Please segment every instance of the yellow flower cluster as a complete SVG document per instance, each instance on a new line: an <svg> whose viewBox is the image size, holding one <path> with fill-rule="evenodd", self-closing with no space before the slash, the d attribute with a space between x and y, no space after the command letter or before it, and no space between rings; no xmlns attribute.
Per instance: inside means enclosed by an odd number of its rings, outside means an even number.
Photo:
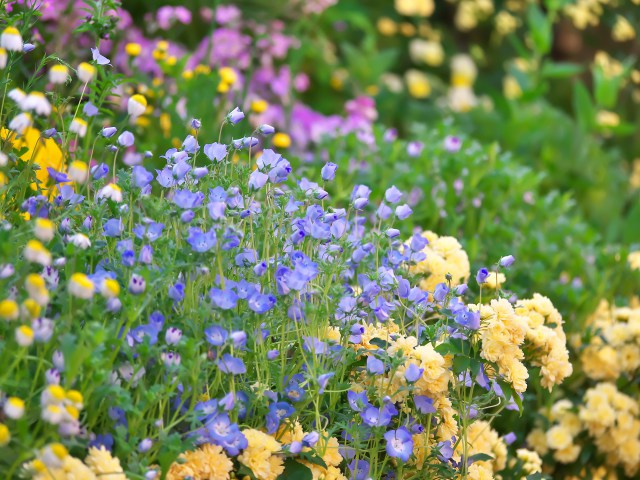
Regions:
<svg viewBox="0 0 640 480"><path fill-rule="evenodd" d="M528 325L526 336L526 341L533 350L533 354L529 359L533 365L541 367L541 385L550 390L555 385L559 384L572 374L573 370L566 344L567 340L563 327L563 321L561 315L548 298L536 293L532 299L526 299L518 302L515 309L516 314L526 318Z"/></svg>
<svg viewBox="0 0 640 480"><path fill-rule="evenodd" d="M457 28L462 31L468 31L476 27L479 22L491 15L494 11L494 7L493 0L459 0L454 21Z"/></svg>
<svg viewBox="0 0 640 480"><path fill-rule="evenodd" d="M522 448L521 449L517 449L516 454L517 459L523 462L522 468L523 472L528 476L533 474L542 472L542 460L537 452Z"/></svg>
<svg viewBox="0 0 640 480"><path fill-rule="evenodd" d="M574 405L568 400L564 399L555 403L546 415L552 426L546 430L539 428L532 430L527 437L527 442L535 451L541 455L545 455L551 451L555 460L561 463L569 464L575 461L580 453L580 446L575 444L574 440L577 435L583 430L580 418L572 409Z"/></svg>
<svg viewBox="0 0 640 480"><path fill-rule="evenodd" d="M421 234L430 242L423 250L426 255L426 259L411 268L411 273L425 276L420 283L420 288L429 291L433 291L438 283L447 282L445 277L448 272L452 277L452 285L457 285L466 282L470 274L470 264L467 254L459 243L454 237L446 236L441 237L430 231L426 231Z"/></svg>
<svg viewBox="0 0 640 480"><path fill-rule="evenodd" d="M579 29L582 30L590 26L595 26L599 24L599 19L603 12L604 11L603 6L610 2L610 0L577 0L577 1L566 4L563 10L564 14L571 19L574 26Z"/></svg>
<svg viewBox="0 0 640 480"><path fill-rule="evenodd" d="M601 383L590 389L585 393L579 415L589 433L595 440L595 444L600 452L606 456L606 462L610 465L623 467L626 475L635 478L640 466L640 429L639 406L637 400L618 391L614 383Z"/></svg>
<svg viewBox="0 0 640 480"><path fill-rule="evenodd" d="M485 283L484 282L483 286L491 289L498 289L502 288L502 286L506 281L506 276L501 272L490 271Z"/></svg>
<svg viewBox="0 0 640 480"><path fill-rule="evenodd" d="M248 442L248 446L238 457L238 461L250 469L253 473L257 480L275 480L278 476L284 472L283 457L278 454L281 449L281 444L271 436L258 430L252 429L245 429L242 431Z"/></svg>
<svg viewBox="0 0 640 480"><path fill-rule="evenodd" d="M582 352L580 358L583 370L588 377L595 380L616 380L622 373L633 374L640 366L640 308L610 306L604 299L587 323L596 334L592 336L589 343Z"/></svg>
<svg viewBox="0 0 640 480"><path fill-rule="evenodd" d="M181 480L188 477L212 480L228 480L233 467L233 463L226 455L223 451L222 447L210 444L206 444L195 450L186 452L180 456L180 461L172 464L167 474L167 480Z"/></svg>
<svg viewBox="0 0 640 480"><path fill-rule="evenodd" d="M299 461L311 470L314 480L322 479L325 480L346 480L346 477L343 475L338 467L343 460L342 456L339 452L339 445L336 438L328 436L325 432L321 432L320 439L314 448L327 466L326 468L322 466L305 461ZM298 421L291 423L283 424L277 436L280 442L287 444L294 442L301 442L305 435L305 433ZM302 452L311 450L306 447L305 447Z"/></svg>
<svg viewBox="0 0 640 480"><path fill-rule="evenodd" d="M488 361L496 363L498 367L498 373L510 383L516 391L521 393L525 391L527 387L526 381L529 375L527 369L523 363L525 357L521 347L525 340L528 328L526 318L517 314L509 301L505 299L493 299L489 305L478 305L469 307L480 311L481 321L481 356Z"/></svg>
<svg viewBox="0 0 640 480"><path fill-rule="evenodd" d="M107 477L111 480L127 480L118 458L112 456L110 452L103 447L93 447L89 449L89 453L84 462L70 455L65 447L57 442L47 446L40 451L37 458L25 465L25 470L32 475L33 480L94 480Z"/></svg>
<svg viewBox="0 0 640 480"><path fill-rule="evenodd" d="M489 422L482 420L473 422L466 430L467 456L472 456L478 454L487 454L494 458L488 460L476 461L469 467L468 478L471 480L477 480L492 479L495 473L505 468L507 456L507 447L505 442L491 426ZM458 442L455 453L459 462L464 452L463 442Z"/></svg>
<svg viewBox="0 0 640 480"><path fill-rule="evenodd" d="M628 254L628 261L629 265L632 270L640 270L640 251L635 251ZM638 162L638 166L639 186L640 184L640 162Z"/></svg>

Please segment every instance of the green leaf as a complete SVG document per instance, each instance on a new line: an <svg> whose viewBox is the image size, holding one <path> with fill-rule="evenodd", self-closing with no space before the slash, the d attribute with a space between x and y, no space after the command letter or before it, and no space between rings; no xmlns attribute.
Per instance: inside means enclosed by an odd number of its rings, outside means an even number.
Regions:
<svg viewBox="0 0 640 480"><path fill-rule="evenodd" d="M584 85L580 82L576 82L574 85L573 94L573 106L576 117L583 130L589 130L593 127L595 120L595 108L591 100L589 93Z"/></svg>
<svg viewBox="0 0 640 480"><path fill-rule="evenodd" d="M557 62L545 61L541 70L541 75L546 78L564 78L573 76L581 73L584 69L582 65L566 62Z"/></svg>
<svg viewBox="0 0 640 480"><path fill-rule="evenodd" d="M469 369L471 361L469 357L462 355L456 355L453 360L453 369L454 373L458 374L463 372Z"/></svg>
<svg viewBox="0 0 640 480"><path fill-rule="evenodd" d="M312 480L313 476L311 471L309 468L292 458L287 458L284 463L285 470L281 475L277 477L277 480Z"/></svg>
<svg viewBox="0 0 640 480"><path fill-rule="evenodd" d="M551 50L552 36L552 30L551 23L540 8L540 7L534 4L530 4L528 11L528 22L534 46L539 54L542 55L546 54Z"/></svg>
<svg viewBox="0 0 640 480"><path fill-rule="evenodd" d="M299 457L309 462L310 463L320 466L327 469L327 465L323 459L315 452L310 451L308 452L303 452L299 454Z"/></svg>
<svg viewBox="0 0 640 480"><path fill-rule="evenodd" d="M385 349L389 347L389 343L386 341L382 339L378 338L374 338L370 340L370 343L379 347L383 349Z"/></svg>
<svg viewBox="0 0 640 480"><path fill-rule="evenodd" d="M484 453L477 453L468 458L472 464L473 463L480 461L490 461L494 459L494 457L488 454Z"/></svg>

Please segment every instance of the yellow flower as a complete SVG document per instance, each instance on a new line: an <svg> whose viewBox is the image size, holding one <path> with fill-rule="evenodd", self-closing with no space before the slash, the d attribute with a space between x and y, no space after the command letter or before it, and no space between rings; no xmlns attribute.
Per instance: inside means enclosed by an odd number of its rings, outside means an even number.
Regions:
<svg viewBox="0 0 640 480"><path fill-rule="evenodd" d="M4 414L9 418L15 420L20 419L24 415L25 409L25 402L21 399L17 397L10 397L6 399L4 406Z"/></svg>
<svg viewBox="0 0 640 480"><path fill-rule="evenodd" d="M129 98L128 103L128 114L133 117L136 118L141 115L145 113L148 104L146 99L143 95L139 94L135 94Z"/></svg>
<svg viewBox="0 0 640 480"><path fill-rule="evenodd" d="M119 459L112 457L111 453L103 446L98 447L93 447L89 449L89 455L85 458L85 463L98 478L107 478L110 480L127 480L121 467Z"/></svg>
<svg viewBox="0 0 640 480"><path fill-rule="evenodd" d="M414 69L410 69L405 74L405 79L408 91L411 96L418 99L423 99L428 97L431 93L431 85L427 76L423 73Z"/></svg>
<svg viewBox="0 0 640 480"><path fill-rule="evenodd" d="M28 241L25 247L24 252L24 256L29 262L38 263L44 266L50 266L52 259L51 253L44 247L40 241L32 239Z"/></svg>
<svg viewBox="0 0 640 480"><path fill-rule="evenodd" d="M444 51L441 44L438 42L418 39L410 41L409 50L412 60L416 63L424 63L430 66L438 66L442 64L444 60Z"/></svg>
<svg viewBox="0 0 640 480"><path fill-rule="evenodd" d="M618 15L612 31L612 37L615 41L619 42L623 42L631 40L635 38L636 34L635 30L631 23L624 17L620 15Z"/></svg>
<svg viewBox="0 0 640 480"><path fill-rule="evenodd" d="M140 55L142 48L140 44L132 42L125 44L125 50L126 54L132 57L136 57Z"/></svg>
<svg viewBox="0 0 640 480"><path fill-rule="evenodd" d="M36 237L40 240L44 242L48 242L52 240L54 236L55 232L55 227L52 221L48 219L42 218L36 218L34 225L34 233Z"/></svg>
<svg viewBox="0 0 640 480"><path fill-rule="evenodd" d="M484 284L487 288L496 289L501 288L505 282L506 278L504 274L500 272L495 272L491 271Z"/></svg>
<svg viewBox="0 0 640 480"><path fill-rule="evenodd" d="M85 84L89 83L95 75L96 71L96 67L86 62L83 62L78 65L77 71L77 75L81 82Z"/></svg>
<svg viewBox="0 0 640 480"><path fill-rule="evenodd" d="M385 36L391 36L396 34L398 29L396 22L391 19L387 17L380 17L377 22L377 28L380 33Z"/></svg>
<svg viewBox="0 0 640 480"><path fill-rule="evenodd" d="M253 112L258 114L262 113L266 111L269 105L265 100L260 99L256 99L251 102L251 106L250 107Z"/></svg>
<svg viewBox="0 0 640 480"><path fill-rule="evenodd" d="M186 452L180 456L180 462L174 462L171 466L167 475L167 480L182 480L187 477L207 479L208 480L226 480L230 479L230 473L233 469L233 464L223 451L220 446L210 444L206 444L196 450Z"/></svg>
<svg viewBox="0 0 640 480"><path fill-rule="evenodd" d="M34 319L39 317L42 309L40 305L32 298L27 298L22 304L22 309L23 315L29 318Z"/></svg>
<svg viewBox="0 0 640 480"><path fill-rule="evenodd" d="M69 293L74 296L79 298L86 299L90 299L93 295L95 287L93 283L85 274L81 273L74 273L71 277L69 283Z"/></svg>
<svg viewBox="0 0 640 480"><path fill-rule="evenodd" d="M5 446L10 442L11 438L11 434L8 428L5 424L1 423L0 424L0 447L4 447Z"/></svg>
<svg viewBox="0 0 640 480"><path fill-rule="evenodd" d="M434 11L435 5L433 0L395 0L394 4L396 10L400 15L426 17L430 16Z"/></svg>
<svg viewBox="0 0 640 480"><path fill-rule="evenodd" d="M507 99L516 99L522 96L522 89L519 83L515 77L511 75L508 75L503 78L503 93Z"/></svg>
<svg viewBox="0 0 640 480"><path fill-rule="evenodd" d="M273 136L273 144L276 148L285 149L291 146L291 139L289 135L285 133L279 132Z"/></svg>
<svg viewBox="0 0 640 480"><path fill-rule="evenodd" d="M555 450L562 450L568 447L570 447L574 439L568 429L561 425L557 425L552 427L547 431L546 435L547 445L551 448Z"/></svg>
<svg viewBox="0 0 640 480"><path fill-rule="evenodd" d="M109 278L103 281L101 287L101 294L106 298L110 298L117 297L120 292L120 287L117 281L113 279Z"/></svg>
<svg viewBox="0 0 640 480"><path fill-rule="evenodd" d="M620 124L620 120L619 115L614 112L604 110L600 110L597 114L596 119L597 124L602 127L614 127Z"/></svg>
<svg viewBox="0 0 640 480"><path fill-rule="evenodd" d="M14 300L10 299L5 299L0 302L0 317L4 320L16 320L19 315L19 309L18 305Z"/></svg>
<svg viewBox="0 0 640 480"><path fill-rule="evenodd" d="M221 81L231 86L237 82L237 74L233 68L229 67L223 67L219 69L218 73L220 77Z"/></svg>
<svg viewBox="0 0 640 480"><path fill-rule="evenodd" d="M16 329L15 336L16 341L19 345L23 347L27 347L33 344L34 338L34 332L32 328L26 325L22 325Z"/></svg>
<svg viewBox="0 0 640 480"><path fill-rule="evenodd" d="M49 71L49 81L54 84L62 84L66 83L66 82L69 77L69 70L67 66L62 64L53 65Z"/></svg>
<svg viewBox="0 0 640 480"><path fill-rule="evenodd" d="M237 457L238 461L250 469L257 480L275 480L278 476L284 472L283 460L281 456L277 455L281 448L281 444L271 436L257 430L251 429L246 429L241 432L247 437L248 445L241 455Z"/></svg>

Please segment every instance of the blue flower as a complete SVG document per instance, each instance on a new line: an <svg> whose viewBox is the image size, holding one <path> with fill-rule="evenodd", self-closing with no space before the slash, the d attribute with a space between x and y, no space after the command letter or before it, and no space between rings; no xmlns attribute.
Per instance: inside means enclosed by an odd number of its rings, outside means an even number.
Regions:
<svg viewBox="0 0 640 480"><path fill-rule="evenodd" d="M329 381L335 374L335 372L331 372L329 373L323 374L319 376L317 380L319 385L319 395L323 394L326 388Z"/></svg>
<svg viewBox="0 0 640 480"><path fill-rule="evenodd" d="M223 290L216 288L212 288L209 293L209 297L216 307L225 310L230 310L235 308L237 304L238 297L234 291L229 288Z"/></svg>
<svg viewBox="0 0 640 480"><path fill-rule="evenodd" d="M248 184L250 188L254 190L258 190L265 185L269 178L268 174L263 173L258 170L254 170L250 175Z"/></svg>
<svg viewBox="0 0 640 480"><path fill-rule="evenodd" d="M227 155L227 147L225 144L221 144L216 142L217 143L207 144L205 145L204 150L205 155L212 161L216 161L219 162L223 160Z"/></svg>
<svg viewBox="0 0 640 480"><path fill-rule="evenodd" d="M435 301L440 303L444 301L446 297L450 290L449 290L448 286L444 283L440 283L436 285L436 286L433 293L433 297Z"/></svg>
<svg viewBox="0 0 640 480"><path fill-rule="evenodd" d="M414 445L412 436L409 430L405 427L400 427L399 429L386 432L384 436L386 442L386 452L390 457L399 458L404 462L407 462L412 454Z"/></svg>
<svg viewBox="0 0 640 480"><path fill-rule="evenodd" d="M275 306L276 302L276 298L272 295L267 295L255 292L248 301L248 305L251 310L257 313L261 314L266 312L270 310Z"/></svg>
<svg viewBox="0 0 640 480"><path fill-rule="evenodd" d="M400 201L402 197L402 192L393 185L385 191L385 200L390 203L394 204Z"/></svg>
<svg viewBox="0 0 640 480"><path fill-rule="evenodd" d="M369 355L367 359L367 370L370 374L377 375L382 375L385 371L385 367L383 362L372 355Z"/></svg>
<svg viewBox="0 0 640 480"><path fill-rule="evenodd" d="M489 273L488 269L484 268L482 268L477 272L476 276L476 280L478 284L481 284L486 283L488 277L490 273Z"/></svg>
<svg viewBox="0 0 640 480"><path fill-rule="evenodd" d="M222 327L218 325L214 325L209 327L204 330L205 339L206 339L208 343L214 346L222 346L225 342L228 337L228 332Z"/></svg>
<svg viewBox="0 0 640 480"><path fill-rule="evenodd" d="M194 227L190 227L188 236L187 241L191 246L194 251L202 253L208 251L216 245L217 241L216 234L214 230L210 230L207 232L203 232L200 228Z"/></svg>
<svg viewBox="0 0 640 480"><path fill-rule="evenodd" d="M414 401L416 408L420 413L425 414L429 414L436 413L436 409L433 404L433 400L430 397L419 395L414 396Z"/></svg>
<svg viewBox="0 0 640 480"><path fill-rule="evenodd" d="M262 124L258 129L258 130L261 134L266 136L274 133L276 129L272 126L268 124Z"/></svg>
<svg viewBox="0 0 640 480"><path fill-rule="evenodd" d="M120 236L124 228L121 218L114 218L107 221L103 226L103 232L105 236L110 237L115 237Z"/></svg>
<svg viewBox="0 0 640 480"><path fill-rule="evenodd" d="M151 222L143 226L139 224L134 227L133 232L137 238L145 238L152 242L156 241L161 235L163 231L164 227L163 223Z"/></svg>
<svg viewBox="0 0 640 480"><path fill-rule="evenodd" d="M406 369L404 374L405 378L408 382L413 383L417 381L422 375L425 369L421 368L411 362Z"/></svg>
<svg viewBox="0 0 640 480"><path fill-rule="evenodd" d="M387 409L385 404L385 406L381 408L377 408L373 406L370 406L360 413L361 418L365 424L371 427L386 426L391 422L392 417L391 412Z"/></svg>
<svg viewBox="0 0 640 480"><path fill-rule="evenodd" d="M295 411L294 407L286 402L279 402L275 403L272 403L269 408L269 411L266 417L266 421L267 433L273 434L277 431L282 419L290 417Z"/></svg>
<svg viewBox="0 0 640 480"><path fill-rule="evenodd" d="M185 284L181 282L177 282L173 285L169 286L168 292L168 296L175 302L180 302L184 299L185 295Z"/></svg>
<svg viewBox="0 0 640 480"><path fill-rule="evenodd" d="M238 108L240 107L237 107L227 114L226 119L231 124L235 125L241 121L245 116L243 112Z"/></svg>
<svg viewBox="0 0 640 480"><path fill-rule="evenodd" d="M188 190L177 190L173 197L173 202L179 207L185 209L190 209L195 208L201 206L204 200L205 196L202 192L192 192Z"/></svg>
<svg viewBox="0 0 640 480"><path fill-rule="evenodd" d="M190 154L192 154L196 153L199 148L199 145L197 141L193 135L188 135L185 139L182 144L182 149L186 152Z"/></svg>
<svg viewBox="0 0 640 480"><path fill-rule="evenodd" d="M369 478L370 467L370 463L368 461L361 459L355 459L347 466L351 472L350 480L365 480Z"/></svg>
<svg viewBox="0 0 640 480"><path fill-rule="evenodd" d="M90 102L86 102L83 108L83 112L86 117L91 117L96 116L99 112L98 108Z"/></svg>
<svg viewBox="0 0 640 480"><path fill-rule="evenodd" d="M401 220L403 220L409 217L413 212L411 208L406 204L404 204L397 207L396 207L395 211L395 215Z"/></svg>
<svg viewBox="0 0 640 480"><path fill-rule="evenodd" d="M328 162L322 167L321 172L322 179L326 181L330 181L334 179L338 167L335 163L329 162Z"/></svg>
<svg viewBox="0 0 640 480"><path fill-rule="evenodd" d="M104 127L101 131L101 135L106 138L110 138L111 137L117 132L117 128L115 127Z"/></svg>
<svg viewBox="0 0 640 480"><path fill-rule="evenodd" d="M135 138L133 134L129 131L125 131L118 137L117 141L121 146L125 147L129 147L133 145L135 141Z"/></svg>
<svg viewBox="0 0 640 480"><path fill-rule="evenodd" d="M139 188L143 188L150 184L154 178L153 174L141 166L138 165L133 167L132 177L135 185Z"/></svg>
<svg viewBox="0 0 640 480"><path fill-rule="evenodd" d="M509 256L502 257L499 262L499 266L506 268L510 267L515 261L515 257L512 255L507 255Z"/></svg>
<svg viewBox="0 0 640 480"><path fill-rule="evenodd" d="M220 370L225 373L229 373L233 375L238 375L246 373L246 367L243 361L239 358L234 357L229 354L225 354L217 361L217 365Z"/></svg>

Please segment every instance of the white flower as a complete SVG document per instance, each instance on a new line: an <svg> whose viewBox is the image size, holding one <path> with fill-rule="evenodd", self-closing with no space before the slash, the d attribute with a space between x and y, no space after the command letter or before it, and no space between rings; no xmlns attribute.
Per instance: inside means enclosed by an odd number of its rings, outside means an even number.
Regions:
<svg viewBox="0 0 640 480"><path fill-rule="evenodd" d="M67 66L61 64L53 65L49 71L49 81L54 84L62 84L66 83L69 76L69 70Z"/></svg>
<svg viewBox="0 0 640 480"><path fill-rule="evenodd" d="M4 152L0 152L0 167L3 167L7 165L8 163L8 157Z"/></svg>
<svg viewBox="0 0 640 480"><path fill-rule="evenodd" d="M109 183L102 188L97 194L97 198L107 198L119 203L122 201L122 190L117 185L113 183Z"/></svg>
<svg viewBox="0 0 640 480"><path fill-rule="evenodd" d="M131 117L135 118L143 114L146 110L147 106L147 100L143 95L137 94L130 97L128 101L128 112Z"/></svg>
<svg viewBox="0 0 640 480"><path fill-rule="evenodd" d="M39 115L47 116L51 114L52 108L50 103L43 93L39 92L33 92L28 94L25 99L21 103L21 108L24 110L31 110L35 111Z"/></svg>
<svg viewBox="0 0 640 480"><path fill-rule="evenodd" d="M52 240L55 234L54 224L50 220L43 218L37 218L35 221L34 233L36 237L40 240L44 242L48 242Z"/></svg>
<svg viewBox="0 0 640 480"><path fill-rule="evenodd" d="M77 71L77 75L81 82L85 84L89 83L93 78L96 72L96 68L92 65L86 62L83 62L79 64Z"/></svg>
<svg viewBox="0 0 640 480"><path fill-rule="evenodd" d="M8 92L7 96L19 105L21 105L24 100L25 100L27 95L26 94L22 89L18 88L14 88Z"/></svg>
<svg viewBox="0 0 640 480"><path fill-rule="evenodd" d="M69 177L74 181L83 185L87 180L89 176L89 170L88 165L84 162L76 160L71 163L68 170Z"/></svg>
<svg viewBox="0 0 640 480"><path fill-rule="evenodd" d="M77 247L83 250L85 250L91 246L91 242L89 238L83 234L79 233L78 233L69 237L69 242L76 246Z"/></svg>
<svg viewBox="0 0 640 480"><path fill-rule="evenodd" d="M19 31L17 28L11 26L7 26L0 36L0 46L8 51L22 51L23 47L23 40Z"/></svg>
<svg viewBox="0 0 640 480"><path fill-rule="evenodd" d="M87 131L87 123L85 120L78 118L74 118L71 123L69 127L69 132L76 133L82 138L86 135Z"/></svg>
<svg viewBox="0 0 640 480"><path fill-rule="evenodd" d="M25 284L25 288L28 293L30 298L34 300L38 305L44 306L48 303L49 299L49 295L44 278L40 275L36 274L30 274L26 276Z"/></svg>
<svg viewBox="0 0 640 480"><path fill-rule="evenodd" d="M11 120L9 124L9 129L19 134L23 134L26 129L32 125L33 119L29 113L23 112L18 115Z"/></svg>
<svg viewBox="0 0 640 480"><path fill-rule="evenodd" d="M25 406L24 401L19 398L15 397L9 397L6 401L4 405L4 412L6 416L12 419L16 420L21 418L24 414L25 410Z"/></svg>
<svg viewBox="0 0 640 480"><path fill-rule="evenodd" d="M8 57L7 52L5 48L0 48L0 69L2 69L6 68Z"/></svg>
<svg viewBox="0 0 640 480"><path fill-rule="evenodd" d="M58 405L53 404L45 407L42 411L41 418L46 422L55 425L59 424L62 420L63 416L63 409Z"/></svg>
<svg viewBox="0 0 640 480"><path fill-rule="evenodd" d="M50 266L52 258L51 254L39 241L35 240L30 240L25 247L24 254L25 257L28 261L41 264L43 266Z"/></svg>
<svg viewBox="0 0 640 480"><path fill-rule="evenodd" d="M30 326L22 325L16 329L15 333L15 337L16 341L19 345L23 347L27 347L33 344L34 340L34 333Z"/></svg>

